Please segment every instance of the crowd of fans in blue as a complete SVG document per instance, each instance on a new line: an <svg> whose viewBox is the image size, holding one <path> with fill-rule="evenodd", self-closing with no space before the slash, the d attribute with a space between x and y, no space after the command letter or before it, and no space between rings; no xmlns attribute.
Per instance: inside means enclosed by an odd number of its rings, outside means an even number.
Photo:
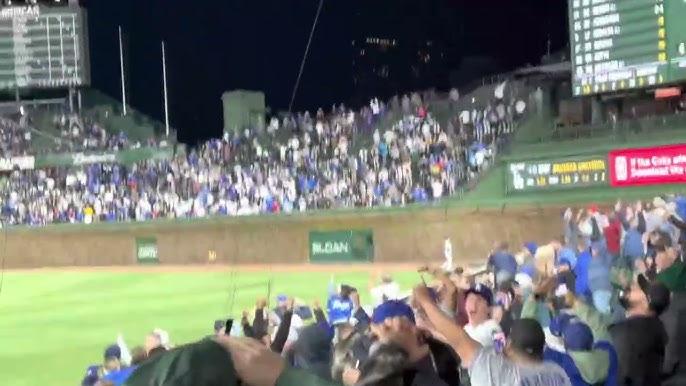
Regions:
<svg viewBox="0 0 686 386"><path fill-rule="evenodd" d="M142 221L161 218L184 218L223 215L227 216L298 212L336 208L362 208L406 205L412 203L440 200L468 187L470 182L494 157L499 144L514 130L517 116L509 106L513 102L495 99L484 107L462 114L457 112L442 122L432 113L431 104L414 95L412 104L409 97L396 101L396 106L373 100L370 108L356 111L336 105L329 114L320 109L313 117L307 112L271 120L264 133L250 129L213 139L172 158L140 161L133 164L93 163L38 169L6 171L0 186L5 224L38 226L55 223L90 223L112 221ZM152 139L144 144L130 142L123 133L112 134L97 124L79 116L62 114L54 119L60 135L56 150L82 151L109 150L113 151L148 146L165 146L166 142ZM4 148L5 157L31 154L31 141L36 135L30 127L30 115L3 127L3 133L26 140L22 152L13 152L13 147ZM397 121L391 121L390 108L395 108Z"/></svg>
<svg viewBox="0 0 686 386"><path fill-rule="evenodd" d="M612 208L598 208L595 204L575 212L570 208L561 215L561 238L542 243L528 242L513 250L505 243L497 244L488 258L485 271L473 275L460 267L452 271L425 266L418 269L421 275L433 275L433 281L421 283L404 295L388 274L369 287L369 294L345 284L330 288L325 308L314 302L308 305L283 295L277 297L277 306L270 310L266 299L259 299L254 310L248 310L228 328L222 319L215 322L213 334L198 342L174 348L166 331L154 330L132 356L121 342L106 349L104 364L91 366L82 385L157 385L161 376L177 380L179 385L247 385L262 386L457 385L489 386L506 385L597 385L614 386L683 385L686 379L683 332L686 327L686 267L681 252L686 239L686 197L667 195L648 202L618 203Z"/></svg>

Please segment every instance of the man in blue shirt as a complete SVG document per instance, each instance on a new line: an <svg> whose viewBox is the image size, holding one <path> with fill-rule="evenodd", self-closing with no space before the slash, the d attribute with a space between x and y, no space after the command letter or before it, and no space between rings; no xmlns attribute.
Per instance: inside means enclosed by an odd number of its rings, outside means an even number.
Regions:
<svg viewBox="0 0 686 386"><path fill-rule="evenodd" d="M344 284L339 287L338 293L332 293L327 302L327 310L329 317L329 324L335 327L344 323L348 323L352 315L354 305L350 295L356 290L352 287Z"/></svg>
<svg viewBox="0 0 686 386"><path fill-rule="evenodd" d="M489 269L494 273L496 284L499 288L504 283L514 278L517 272L517 262L515 258L508 250L508 244L505 242L501 242L496 249L489 257L488 264Z"/></svg>
<svg viewBox="0 0 686 386"><path fill-rule="evenodd" d="M92 365L87 368L86 374L81 382L81 386L93 386L103 377L111 372L120 370L121 366L121 349L117 344L106 347L104 354L104 361L102 365Z"/></svg>

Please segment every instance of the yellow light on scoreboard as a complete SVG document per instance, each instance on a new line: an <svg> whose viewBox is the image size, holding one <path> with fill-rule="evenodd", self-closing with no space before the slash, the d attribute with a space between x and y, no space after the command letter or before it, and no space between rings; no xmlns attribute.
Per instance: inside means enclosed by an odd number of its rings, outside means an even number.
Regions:
<svg viewBox="0 0 686 386"><path fill-rule="evenodd" d="M622 79L619 83L619 88L621 89L625 88L625 81L623 80Z"/></svg>
<svg viewBox="0 0 686 386"><path fill-rule="evenodd" d="M658 31L658 36L660 39L664 39L666 35L665 30L664 28L660 28Z"/></svg>
<svg viewBox="0 0 686 386"><path fill-rule="evenodd" d="M665 25L664 22L665 22L664 17L665 16L659 16L658 19L658 25L661 27Z"/></svg>
<svg viewBox="0 0 686 386"><path fill-rule="evenodd" d="M662 83L664 80L664 79L663 75L659 74L661 75L658 75L658 83Z"/></svg>
<svg viewBox="0 0 686 386"><path fill-rule="evenodd" d="M666 44L665 40L659 40L658 43L658 49L661 50L665 50L666 48Z"/></svg>
<svg viewBox="0 0 686 386"><path fill-rule="evenodd" d="M639 77L638 80L638 82L639 86L643 86L645 82L645 79L643 77Z"/></svg>
<svg viewBox="0 0 686 386"><path fill-rule="evenodd" d="M658 61L662 62L666 62L667 58L666 57L666 53L664 52L662 52L658 54Z"/></svg>
<svg viewBox="0 0 686 386"><path fill-rule="evenodd" d="M591 90L590 86L588 85L584 85L583 88L583 94L590 94Z"/></svg>
<svg viewBox="0 0 686 386"><path fill-rule="evenodd" d="M601 91L605 91L606 90L606 86L604 83L600 85Z"/></svg>

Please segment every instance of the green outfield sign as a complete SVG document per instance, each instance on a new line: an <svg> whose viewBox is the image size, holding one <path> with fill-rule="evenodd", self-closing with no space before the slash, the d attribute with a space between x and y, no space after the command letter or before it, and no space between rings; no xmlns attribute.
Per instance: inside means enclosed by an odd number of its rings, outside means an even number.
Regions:
<svg viewBox="0 0 686 386"><path fill-rule="evenodd" d="M609 186L609 178L607 154L599 155L571 157L514 162L507 164L506 177L506 190L508 194L530 192L573 189L604 186Z"/></svg>
<svg viewBox="0 0 686 386"><path fill-rule="evenodd" d="M309 240L310 262L317 263L348 263L371 262L374 258L374 251L373 230L342 230L340 231L314 231L309 233Z"/></svg>
<svg viewBox="0 0 686 386"><path fill-rule="evenodd" d="M155 237L137 237L135 241L136 254L138 263L141 264L159 264L159 257L157 245L157 241Z"/></svg>

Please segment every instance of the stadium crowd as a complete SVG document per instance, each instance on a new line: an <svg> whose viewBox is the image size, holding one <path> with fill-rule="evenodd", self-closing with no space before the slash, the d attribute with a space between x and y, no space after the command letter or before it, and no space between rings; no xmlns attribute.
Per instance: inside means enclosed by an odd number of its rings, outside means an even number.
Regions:
<svg viewBox="0 0 686 386"><path fill-rule="evenodd" d="M271 120L266 135L247 128L242 133L208 141L197 148L169 159L144 160L130 165L111 163L94 163L38 169L8 171L0 187L5 224L39 226L54 223L87 223L115 221L142 221L159 218L182 218L218 215L245 215L341 208L391 206L439 200L466 187L479 171L487 166L505 139L514 129L516 116L509 100L495 100L483 109L455 115L441 123L416 94L398 101L396 107L404 112L402 118L390 125L382 125L390 107L374 99L369 106L358 113L339 105L328 115L320 109L314 117L306 113ZM83 121L77 116L63 115L55 120L71 149L121 149L141 146L129 142L123 134L111 135L95 123ZM147 146L160 145L151 139Z"/></svg>
<svg viewBox="0 0 686 386"><path fill-rule="evenodd" d="M683 385L686 379L685 353L686 269L681 249L686 239L686 198L667 195L646 203L618 203L604 212L593 205L574 214L570 208L562 216L562 237L539 245L529 241L512 252L506 243L499 243L488 257L486 273L478 277L458 268L451 271L421 267L418 271L434 275L434 281L417 285L407 297L399 292L399 286L388 276L370 286L369 307L362 307L363 292L344 284L331 293L325 308L314 302L309 308L281 295L276 308L268 311L266 299L258 300L255 310L245 312L226 335L223 320L215 323L215 334L197 342L172 349L168 333L158 329L145 338L145 347L135 349L129 356L122 342L107 348L104 364L92 367L82 385L249 385L253 386L414 385L418 386L583 385L628 386Z"/></svg>
<svg viewBox="0 0 686 386"><path fill-rule="evenodd" d="M129 140L124 132L113 133L97 122L91 117L81 114L70 112L67 106L28 106L20 105L17 112L8 114L0 118L0 156L5 157L28 156L47 152L52 153L116 150L130 149L145 146L165 146L165 141L150 137L144 145L139 142ZM47 142L47 147L36 142L39 138ZM45 126L40 126L35 122L50 122Z"/></svg>

